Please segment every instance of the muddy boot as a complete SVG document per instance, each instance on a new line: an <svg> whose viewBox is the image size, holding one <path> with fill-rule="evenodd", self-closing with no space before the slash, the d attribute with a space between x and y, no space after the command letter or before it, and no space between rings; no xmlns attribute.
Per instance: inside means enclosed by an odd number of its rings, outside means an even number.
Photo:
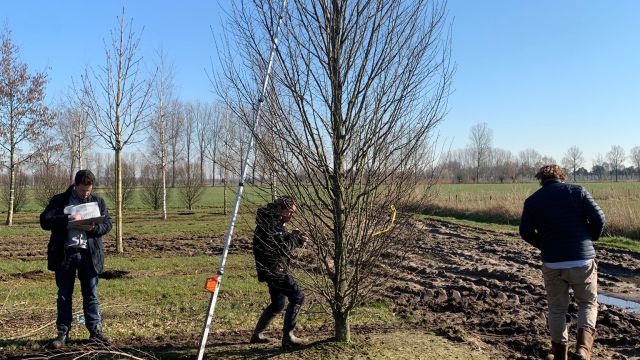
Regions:
<svg viewBox="0 0 640 360"><path fill-rule="evenodd" d="M268 337L263 333L273 319L277 313L273 313L268 307L262 314L257 323L249 343L269 343L276 340Z"/></svg>
<svg viewBox="0 0 640 360"><path fill-rule="evenodd" d="M304 346L304 341L293 334L296 324L297 317L302 306L298 304L289 304L284 317L283 335L282 342L282 347L285 349L289 349L298 348Z"/></svg>
<svg viewBox="0 0 640 360"><path fill-rule="evenodd" d="M106 345L110 344L111 342L109 338L105 336L100 326L98 326L92 331L90 331L90 335L89 339L96 342L102 343Z"/></svg>
<svg viewBox="0 0 640 360"><path fill-rule="evenodd" d="M568 345L566 344L559 344L552 341L552 349L551 354L548 355L546 359L549 360L568 360Z"/></svg>
<svg viewBox="0 0 640 360"><path fill-rule="evenodd" d="M56 349L60 349L64 347L66 343L69 339L68 333L69 331L65 329L59 329L57 335L57 336L50 344L51 348Z"/></svg>
<svg viewBox="0 0 640 360"><path fill-rule="evenodd" d="M591 360L591 354L595 333L595 329L587 326L578 329L576 349L576 359L585 360Z"/></svg>

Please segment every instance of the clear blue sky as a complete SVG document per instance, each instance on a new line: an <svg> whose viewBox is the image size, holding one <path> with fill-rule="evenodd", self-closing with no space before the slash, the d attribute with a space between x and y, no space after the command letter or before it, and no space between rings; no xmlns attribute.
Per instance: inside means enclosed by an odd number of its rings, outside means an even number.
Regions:
<svg viewBox="0 0 640 360"><path fill-rule="evenodd" d="M559 161L569 146L576 145L584 151L589 169L593 157L598 153L605 155L613 145L622 145L627 153L640 142L640 1L630 0L602 1L448 0L449 14L453 22L453 58L458 67L453 86L455 91L449 100L450 112L439 130L441 138L450 142L452 148L463 148L468 142L469 128L479 122L486 122L493 131L494 146L516 152L530 147ZM1 2L0 21L8 23L13 33L13 39L21 48L21 58L33 70L46 70L49 74L48 99L53 101L63 95L73 78L78 79L85 66L101 66L104 62L104 44L123 6L138 32L144 25L141 46L145 61L154 61L154 52L161 48L174 64L178 96L186 101L214 99L205 71L217 57L211 29L220 33L223 14L220 5L215 0L151 1L50 1L22 0Z"/></svg>

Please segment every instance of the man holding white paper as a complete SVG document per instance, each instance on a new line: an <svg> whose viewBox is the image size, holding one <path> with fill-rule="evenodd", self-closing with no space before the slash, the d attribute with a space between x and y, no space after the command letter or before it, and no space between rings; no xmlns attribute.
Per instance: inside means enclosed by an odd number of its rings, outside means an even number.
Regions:
<svg viewBox="0 0 640 360"><path fill-rule="evenodd" d="M48 246L48 268L55 272L56 284L58 288L57 307L57 336L51 345L55 348L62 348L67 341L72 319L72 297L76 274L80 281L82 293L85 324L90 334L90 339L103 342L110 342L103 333L97 293L98 275L103 272L104 262L104 248L101 237L111 230L111 219L102 198L92 194L95 177L90 170L81 170L76 173L74 183L63 193L53 196L49 203L40 216L41 228L52 231Z"/></svg>

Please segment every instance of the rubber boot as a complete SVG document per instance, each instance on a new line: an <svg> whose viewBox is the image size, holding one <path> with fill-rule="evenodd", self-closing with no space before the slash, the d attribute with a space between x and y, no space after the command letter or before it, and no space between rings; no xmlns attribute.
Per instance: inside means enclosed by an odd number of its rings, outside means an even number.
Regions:
<svg viewBox="0 0 640 360"><path fill-rule="evenodd" d="M293 332L296 326L297 317L299 313L301 308L301 304L292 304L290 303L285 313L284 320L283 330L282 347L286 349L298 348L304 346L304 341L301 339L295 336Z"/></svg>
<svg viewBox="0 0 640 360"><path fill-rule="evenodd" d="M257 323L249 343L269 343L275 341L275 339L265 336L264 332L275 316L277 314L273 312L268 308L264 310Z"/></svg>
<svg viewBox="0 0 640 360"><path fill-rule="evenodd" d="M97 342L99 342L105 344L110 344L110 339L104 335L104 332L103 332L101 327L99 326L94 329L94 330L90 331L90 340Z"/></svg>
<svg viewBox="0 0 640 360"><path fill-rule="evenodd" d="M51 344L51 348L56 349L60 349L64 347L69 338L68 333L70 332L66 329L59 329L57 335L57 337L53 340Z"/></svg>
<svg viewBox="0 0 640 360"><path fill-rule="evenodd" d="M588 327L583 327L578 329L577 337L576 352L576 359L585 360L590 360L595 333L595 329Z"/></svg>
<svg viewBox="0 0 640 360"><path fill-rule="evenodd" d="M552 350L551 354L547 356L546 360L568 360L568 345L566 344L559 344L552 341Z"/></svg>

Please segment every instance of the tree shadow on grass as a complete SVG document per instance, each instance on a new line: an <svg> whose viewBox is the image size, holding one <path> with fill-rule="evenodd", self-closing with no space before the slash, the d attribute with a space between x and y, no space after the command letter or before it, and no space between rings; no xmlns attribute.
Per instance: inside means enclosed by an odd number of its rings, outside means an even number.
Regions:
<svg viewBox="0 0 640 360"><path fill-rule="evenodd" d="M172 346L165 344L154 346L127 346L119 347L117 341L111 346L92 345L89 340L71 340L64 349L54 350L50 348L51 340L0 340L0 347L3 351L8 350L4 355L8 359L67 359L69 354L73 354L73 357L86 358L80 355L84 351L102 349L105 353L94 353L89 357L93 359L113 359L114 355L107 352L112 350L131 355L167 360L193 359L197 353L198 348L191 346ZM333 337L308 343L296 349L283 349L276 343L265 345L255 345L248 342L227 341L210 343L206 347L205 358L242 359L264 359L273 358L283 354L292 354L333 342Z"/></svg>
<svg viewBox="0 0 640 360"><path fill-rule="evenodd" d="M238 344L236 343L215 343L208 346L209 350L207 353L209 357L218 358L259 359L266 359L275 357L282 354L292 354L325 344L333 342L335 338L329 338L311 342L295 349L282 349L281 347L272 345L267 345L268 347L257 345L251 345L250 347L246 347L249 343ZM225 347L231 347L228 349L221 349ZM241 347L237 345L243 345Z"/></svg>

